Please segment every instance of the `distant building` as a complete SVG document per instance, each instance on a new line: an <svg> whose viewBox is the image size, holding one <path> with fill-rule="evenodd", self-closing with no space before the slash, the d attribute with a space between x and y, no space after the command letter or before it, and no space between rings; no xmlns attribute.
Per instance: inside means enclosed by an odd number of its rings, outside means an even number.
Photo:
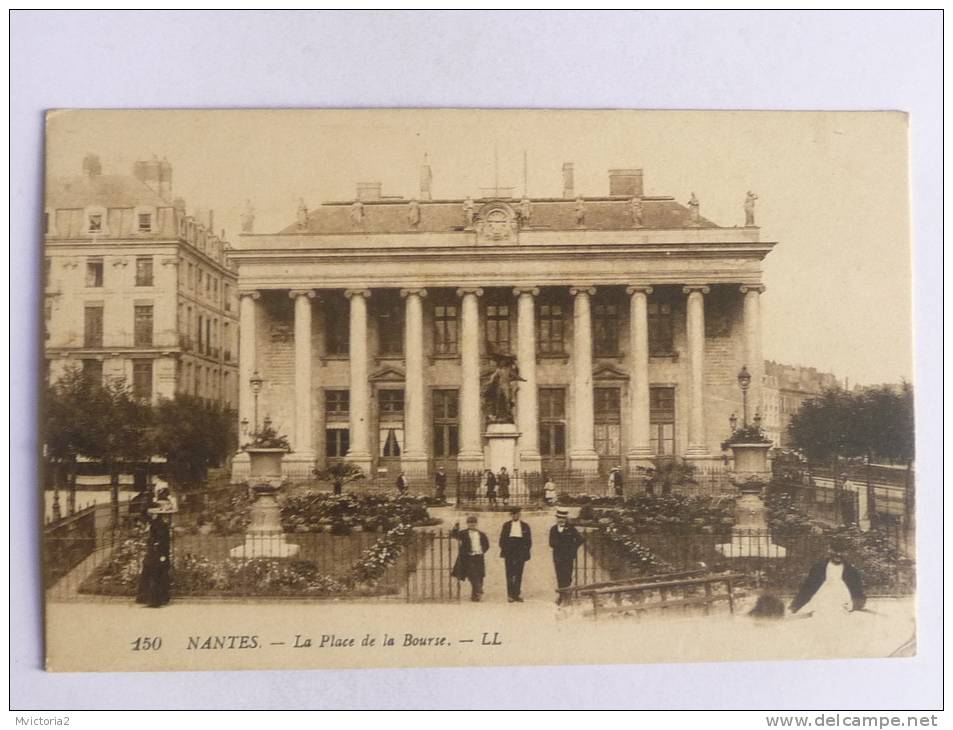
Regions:
<svg viewBox="0 0 953 730"><path fill-rule="evenodd" d="M228 405L237 406L238 328L236 274L226 263L226 242L214 233L211 212L205 222L187 214L184 201L171 198L172 166L165 160L136 161L131 175L104 175L97 156L86 156L81 176L48 178L44 216L44 341L46 377L56 381L68 367L78 367L95 379L124 378L139 398L151 402L181 391Z"/></svg>
<svg viewBox="0 0 953 730"><path fill-rule="evenodd" d="M670 197L644 195L642 170L610 170L607 194L582 197L574 189L571 163L563 167L563 196L556 198L517 198L509 188L495 188L465 199L440 199L432 193L429 167L422 171L420 192L413 198L383 196L378 183L359 184L354 199L298 207L296 219L278 233L256 234L250 219L231 258L238 266L241 301L241 420L251 423L257 410L289 437L294 451L283 460L288 477L307 478L313 466L346 458L374 474L383 469L421 479L439 465L450 471L499 467L493 447L499 442L481 394L500 354L515 357L520 377L512 429L518 440L512 465L522 472L572 470L604 473L613 465L633 470L659 456L682 456L704 467L721 465L720 444L729 434L729 416L742 406L736 375L745 363L754 376L748 403L760 405L762 367L760 309L762 262L775 244L760 240L758 227L722 227L701 216L695 195L685 205ZM265 381L258 394L252 392L248 379L257 370ZM233 478L245 477L249 463L237 456Z"/></svg>
<svg viewBox="0 0 953 730"><path fill-rule="evenodd" d="M838 380L833 374L819 372L816 368L786 365L766 360L764 366L764 373L762 426L769 438L779 447L788 447L790 442L787 430L793 415L798 412L805 401L825 391L839 386Z"/></svg>

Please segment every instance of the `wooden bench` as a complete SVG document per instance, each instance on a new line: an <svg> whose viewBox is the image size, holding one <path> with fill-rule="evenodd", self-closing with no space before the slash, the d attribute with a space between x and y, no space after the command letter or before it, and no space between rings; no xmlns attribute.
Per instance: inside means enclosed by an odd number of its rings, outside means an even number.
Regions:
<svg viewBox="0 0 953 730"><path fill-rule="evenodd" d="M561 596L564 603L569 603L580 597L585 597L594 590L605 588L636 585L640 583L645 583L699 577L709 572L704 568L700 568L655 575L586 584L582 586L571 586L555 590Z"/></svg>
<svg viewBox="0 0 953 730"><path fill-rule="evenodd" d="M602 615L633 613L638 615L648 611L667 612L695 606L703 607L706 616L710 613L713 605L721 601L727 601L729 612L734 613L734 583L744 576L734 573L687 576L674 574L651 576L647 578L627 581L615 581L613 585L585 586L578 589L578 596L588 596L592 601L591 615L595 619Z"/></svg>

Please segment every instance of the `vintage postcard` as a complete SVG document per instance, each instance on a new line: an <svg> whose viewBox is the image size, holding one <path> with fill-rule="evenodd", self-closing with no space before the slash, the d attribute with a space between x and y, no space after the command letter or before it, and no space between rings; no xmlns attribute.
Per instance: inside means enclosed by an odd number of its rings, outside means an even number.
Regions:
<svg viewBox="0 0 953 730"><path fill-rule="evenodd" d="M53 672L585 664L910 656L916 653L916 497L907 116L897 113L408 110L61 110L48 113L43 245L42 529L47 668Z"/></svg>

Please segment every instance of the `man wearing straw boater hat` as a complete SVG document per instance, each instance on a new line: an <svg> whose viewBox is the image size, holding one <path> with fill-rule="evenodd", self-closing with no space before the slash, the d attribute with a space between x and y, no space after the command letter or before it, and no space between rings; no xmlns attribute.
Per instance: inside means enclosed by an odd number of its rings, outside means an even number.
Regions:
<svg viewBox="0 0 953 730"><path fill-rule="evenodd" d="M578 549L585 541L577 529L568 523L568 510L561 508L556 510L556 524L550 529L549 544L552 549L558 589L557 605L561 604L568 599L568 588L572 585L573 571Z"/></svg>

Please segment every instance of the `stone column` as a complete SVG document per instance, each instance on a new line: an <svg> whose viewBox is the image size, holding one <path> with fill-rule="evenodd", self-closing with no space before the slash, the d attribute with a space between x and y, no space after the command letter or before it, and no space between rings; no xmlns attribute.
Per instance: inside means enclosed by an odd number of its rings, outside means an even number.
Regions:
<svg viewBox="0 0 953 730"><path fill-rule="evenodd" d="M408 478L426 478L428 461L426 446L425 413L423 318L422 300L427 294L426 289L401 289L400 295L406 299L404 352L405 356L404 447L401 458L401 465Z"/></svg>
<svg viewBox="0 0 953 730"><path fill-rule="evenodd" d="M690 383L690 408L688 436L688 446L685 454L686 458L704 459L710 457L705 434L704 403L704 348L705 344L704 295L710 292L710 288L701 284L683 287L683 292L688 295L687 304L687 337L691 372Z"/></svg>
<svg viewBox="0 0 953 730"><path fill-rule="evenodd" d="M344 292L350 303L349 363L350 369L349 436L349 449L346 459L361 467L367 476L371 476L370 426L368 364L367 300L370 296L369 289L349 289Z"/></svg>
<svg viewBox="0 0 953 730"><path fill-rule="evenodd" d="M764 416L763 390L764 368L764 362L761 344L761 329L760 296L765 290L764 285L742 285L740 289L744 297L745 361L746 366L751 376L751 384L748 392L749 420L753 419L754 415L758 413Z"/></svg>
<svg viewBox="0 0 953 730"><path fill-rule="evenodd" d="M286 456L282 462L294 467L295 472L287 475L297 478L308 478L315 459L313 432L312 393L312 301L315 297L314 290L290 290L289 295L294 301L294 389L295 427L293 445L293 453Z"/></svg>
<svg viewBox="0 0 953 730"><path fill-rule="evenodd" d="M594 416L592 370L592 334L590 297L595 294L595 287L571 287L570 292L574 297L573 329L572 378L572 440L570 454L570 468L585 472L594 472L598 470L598 457L594 448Z"/></svg>
<svg viewBox="0 0 953 730"><path fill-rule="evenodd" d="M536 367L535 308L534 298L539 295L539 289L534 287L514 288L514 293L518 298L517 341L517 363L520 374L525 382L519 383L517 394L517 426L520 433L518 444L520 469L522 473L540 472L541 468L541 457L538 444L538 403Z"/></svg>
<svg viewBox="0 0 953 730"><path fill-rule="evenodd" d="M652 286L628 286L626 290L630 297L630 346L631 354L630 369L631 441L627 456L629 474L635 474L638 467L650 466L653 455L650 443L649 350L647 304L647 296L653 292Z"/></svg>
<svg viewBox="0 0 953 730"><path fill-rule="evenodd" d="M480 395L480 359L479 308L478 297L482 296L483 290L479 288L462 288L457 290L457 295L461 297L460 343L461 361L461 385L459 405L459 418L460 448L457 461L459 471L478 471L484 468L484 460L482 436L482 421Z"/></svg>
<svg viewBox="0 0 953 730"><path fill-rule="evenodd" d="M238 375L239 409L239 444L246 444L255 428L254 419L254 397L249 382L257 369L257 350L256 335L260 294L258 291L240 291L239 296L239 371ZM249 458L247 452L241 451L233 458L232 483L244 481L249 475ZM248 426L245 434L241 433L242 421Z"/></svg>

